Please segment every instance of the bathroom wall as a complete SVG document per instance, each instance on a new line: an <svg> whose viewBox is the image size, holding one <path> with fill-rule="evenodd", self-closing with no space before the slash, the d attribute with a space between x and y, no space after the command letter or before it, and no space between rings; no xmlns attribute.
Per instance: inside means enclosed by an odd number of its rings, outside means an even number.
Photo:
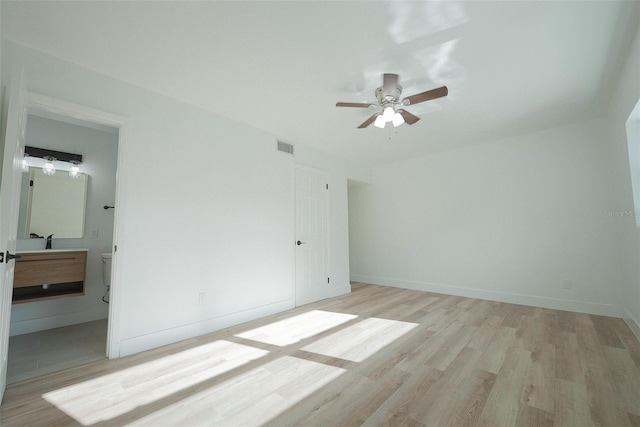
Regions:
<svg viewBox="0 0 640 427"><path fill-rule="evenodd" d="M30 115L27 124L26 144L30 146L74 153L84 155L81 171L89 176L86 203L85 232L83 238L53 239L53 249L88 248L87 277L84 296L72 297L13 305L11 317L11 335L15 335L99 319L106 318L108 313L108 305L101 300L105 290L102 281L102 268L101 253L112 251L114 211L102 209L105 204L113 205L115 198L116 170L118 135L115 129L111 132L104 131ZM44 249L45 239L22 239L17 242L18 250L31 250ZM61 170L56 173L67 173Z"/></svg>

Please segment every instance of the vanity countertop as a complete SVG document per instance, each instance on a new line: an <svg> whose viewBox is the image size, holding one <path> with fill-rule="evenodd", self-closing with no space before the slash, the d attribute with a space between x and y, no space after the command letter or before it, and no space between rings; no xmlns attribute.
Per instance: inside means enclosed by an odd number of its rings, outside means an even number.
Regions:
<svg viewBox="0 0 640 427"><path fill-rule="evenodd" d="M68 252L89 251L89 249L85 248L77 248L73 249L51 249L29 250L17 250L16 252L20 254L33 253L40 253L45 252L43 253Z"/></svg>

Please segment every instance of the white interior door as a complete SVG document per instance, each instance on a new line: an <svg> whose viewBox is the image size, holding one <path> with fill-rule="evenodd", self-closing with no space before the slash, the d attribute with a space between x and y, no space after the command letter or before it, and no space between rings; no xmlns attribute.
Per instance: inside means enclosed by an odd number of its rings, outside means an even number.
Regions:
<svg viewBox="0 0 640 427"><path fill-rule="evenodd" d="M5 92L5 113L3 117L3 143L2 173L0 179L0 249L3 261L0 265L0 349L1 353L0 376L0 403L6 387L9 332L13 287L13 282L15 261L8 259L10 254L15 254L19 203L21 180L21 163L24 153L26 123L27 119L27 97L26 84L23 73L14 73L11 86Z"/></svg>
<svg viewBox="0 0 640 427"><path fill-rule="evenodd" d="M295 198L296 238L296 305L302 305L329 297L328 254L328 235L329 231L328 210L328 175L323 172L302 168L296 168L295 186L296 190Z"/></svg>

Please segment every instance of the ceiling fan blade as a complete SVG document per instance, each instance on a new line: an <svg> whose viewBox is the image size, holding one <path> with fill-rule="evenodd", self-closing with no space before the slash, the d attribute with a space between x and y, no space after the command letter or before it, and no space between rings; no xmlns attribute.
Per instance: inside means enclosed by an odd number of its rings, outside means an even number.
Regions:
<svg viewBox="0 0 640 427"><path fill-rule="evenodd" d="M402 104L406 106L408 105L412 105L430 100L435 99L442 97L447 96L448 92L448 88L445 86L438 88L427 91L410 96L403 99Z"/></svg>
<svg viewBox="0 0 640 427"><path fill-rule="evenodd" d="M407 124L411 125L417 122L420 118L407 111L403 109L396 110L398 111L396 112L400 113Z"/></svg>
<svg viewBox="0 0 640 427"><path fill-rule="evenodd" d="M367 103L362 103L342 102L337 102L335 107L350 107L367 108L373 105L375 104Z"/></svg>
<svg viewBox="0 0 640 427"><path fill-rule="evenodd" d="M380 114L381 113L375 113L359 126L358 127L359 129L368 127L371 123L373 123Z"/></svg>

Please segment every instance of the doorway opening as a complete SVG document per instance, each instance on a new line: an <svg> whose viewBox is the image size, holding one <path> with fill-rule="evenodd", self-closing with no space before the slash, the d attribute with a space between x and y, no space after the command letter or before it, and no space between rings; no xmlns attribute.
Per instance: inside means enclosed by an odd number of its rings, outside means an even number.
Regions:
<svg viewBox="0 0 640 427"><path fill-rule="evenodd" d="M86 269L82 292L71 295L47 298L45 290L43 298L13 302L11 313L7 382L11 383L106 357L109 353L109 340L111 324L108 288L112 283L105 283L105 272L111 273L110 268L104 269L105 259L109 260L115 245L114 237L118 155L121 129L115 124L102 124L99 113L94 121L90 114L77 114L77 110L86 111L83 107L65 105L61 108L62 102L31 94L26 129L26 145L47 150L81 154L83 158L80 168L87 181L84 203L72 209L84 209L82 232L77 235L56 237L45 222L40 222L38 230L29 228L30 202L30 192L33 174L31 170L23 174L17 242L17 252L46 251L46 236L52 233L51 244L53 251L75 250L86 251ZM58 174L67 174L63 162L54 162Z"/></svg>
<svg viewBox="0 0 640 427"><path fill-rule="evenodd" d="M367 258L362 256L368 252L364 249L368 246L372 244L370 237L372 234L370 217L371 213L371 209L368 204L368 192L371 186L370 183L353 179L348 179L347 185L348 199L348 217L349 239L349 263L350 281L352 285L359 282L372 283L369 277L364 276L363 272L367 271Z"/></svg>
<svg viewBox="0 0 640 427"><path fill-rule="evenodd" d="M629 214L635 216L636 226L640 228L640 101L639 99L628 118L626 124L628 151L631 175L632 192L635 211L623 214Z"/></svg>

